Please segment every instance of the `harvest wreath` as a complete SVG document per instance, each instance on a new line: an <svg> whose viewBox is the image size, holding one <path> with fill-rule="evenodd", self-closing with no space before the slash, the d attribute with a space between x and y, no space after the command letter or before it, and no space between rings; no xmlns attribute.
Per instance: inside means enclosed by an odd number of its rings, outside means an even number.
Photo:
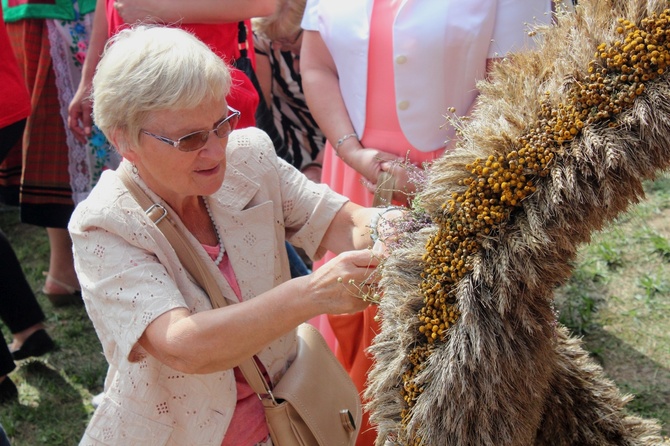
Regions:
<svg viewBox="0 0 670 446"><path fill-rule="evenodd" d="M412 206L428 214L432 223L402 240L383 264L381 286L385 292L379 308L382 329L371 350L375 360L366 394L372 421L379 426L378 443L425 445L642 445L661 444L658 424L624 414L623 407L630 397L622 396L566 329L557 323L552 304L553 289L568 277L578 245L589 240L590 234L643 196L641 182L670 165L670 83L667 72L670 61L670 10L666 1L581 1L574 12L557 13L556 25L538 31L538 49L513 56L496 65L490 81L481 84L478 105L471 119L461 125L459 146L429 167L427 183L420 189Z"/></svg>

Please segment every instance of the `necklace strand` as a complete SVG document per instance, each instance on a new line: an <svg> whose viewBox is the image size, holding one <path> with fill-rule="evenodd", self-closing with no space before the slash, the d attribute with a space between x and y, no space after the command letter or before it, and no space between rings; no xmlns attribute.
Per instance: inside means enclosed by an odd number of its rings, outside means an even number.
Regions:
<svg viewBox="0 0 670 446"><path fill-rule="evenodd" d="M213 217L206 197L203 197L203 201L207 212L214 229L216 236L219 248L219 252L216 259L214 261L215 265L218 267L222 260L225 250L220 234L218 227Z"/></svg>

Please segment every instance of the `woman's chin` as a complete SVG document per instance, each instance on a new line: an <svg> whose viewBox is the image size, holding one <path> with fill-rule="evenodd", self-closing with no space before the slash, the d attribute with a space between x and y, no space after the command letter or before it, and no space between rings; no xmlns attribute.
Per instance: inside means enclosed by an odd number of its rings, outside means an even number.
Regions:
<svg viewBox="0 0 670 446"><path fill-rule="evenodd" d="M217 191L221 186L224 180L225 168L221 163L215 167L210 169L206 169L195 171L195 176L199 179L199 183L203 185L203 188L209 191L201 195L209 195Z"/></svg>

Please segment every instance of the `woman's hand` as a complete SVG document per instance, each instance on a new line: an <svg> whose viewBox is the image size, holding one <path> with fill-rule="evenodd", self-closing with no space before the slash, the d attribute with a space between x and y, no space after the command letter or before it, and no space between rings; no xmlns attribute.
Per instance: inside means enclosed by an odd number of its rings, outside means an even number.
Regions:
<svg viewBox="0 0 670 446"><path fill-rule="evenodd" d="M378 188L391 187L393 190L393 201L406 206L410 195L415 191L415 186L409 181L409 177L406 170L403 166L405 159L393 154L374 148L361 148L348 152L343 158L347 164L361 174L364 178L362 183L370 193L374 194ZM379 175L383 172L387 172L391 174L393 180L381 184Z"/></svg>
<svg viewBox="0 0 670 446"><path fill-rule="evenodd" d="M91 86L80 83L78 88L69 105L68 110L68 125L76 139L83 144L86 144L87 139L91 134L93 122L92 115L92 103L89 98Z"/></svg>
<svg viewBox="0 0 670 446"><path fill-rule="evenodd" d="M107 32L108 24L105 12L105 0L96 0L96 10L101 12L94 15L88 50L82 67L81 78L77 89L68 107L68 126L72 131L76 139L83 144L86 144L88 138L91 134L93 123L92 113L93 109L93 105L90 99L93 77L102 54L107 40Z"/></svg>
<svg viewBox="0 0 670 446"><path fill-rule="evenodd" d="M353 313L365 309L369 304L369 300L375 291L378 278L375 273L375 269L379 262L378 258L368 249L344 252L323 265L310 275L311 279L310 288L312 298L317 300L322 313L333 314Z"/></svg>
<svg viewBox="0 0 670 446"><path fill-rule="evenodd" d="M320 164L316 163L309 163L308 165L302 168L301 172L311 181L316 183L320 183L322 174L322 168Z"/></svg>
<svg viewBox="0 0 670 446"><path fill-rule="evenodd" d="M393 190L392 198L394 203L396 203L406 207L409 206L409 199L413 196L416 191L416 184L410 181L408 170L404 162L384 162L381 167L383 172L387 172L391 175L392 179L387 187L391 187ZM374 189L370 189L374 194L379 186L383 188L386 186L382 184L378 183L374 185Z"/></svg>
<svg viewBox="0 0 670 446"><path fill-rule="evenodd" d="M394 155L375 148L363 147L352 149L345 152L341 151L338 153L342 158L345 163L361 174L368 183L375 185L378 181L379 176L383 169L382 167L384 163L402 162L402 159Z"/></svg>

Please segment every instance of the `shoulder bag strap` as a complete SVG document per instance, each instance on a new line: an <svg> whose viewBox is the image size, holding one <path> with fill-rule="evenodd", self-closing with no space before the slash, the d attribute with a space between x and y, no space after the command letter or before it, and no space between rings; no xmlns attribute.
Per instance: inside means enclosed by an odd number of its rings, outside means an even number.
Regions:
<svg viewBox="0 0 670 446"><path fill-rule="evenodd" d="M244 21L238 21L238 48L240 52L240 57L247 57L248 55L247 32L246 25Z"/></svg>
<svg viewBox="0 0 670 446"><path fill-rule="evenodd" d="M122 181L136 201L149 217L163 233L173 247L184 267L207 293L214 308L224 307L228 304L221 292L210 272L203 264L193 247L176 226L169 216L166 208L158 203L154 203L151 199L128 174L122 166L116 170ZM260 395L272 395L270 388L253 357L240 364L239 368L254 392Z"/></svg>

